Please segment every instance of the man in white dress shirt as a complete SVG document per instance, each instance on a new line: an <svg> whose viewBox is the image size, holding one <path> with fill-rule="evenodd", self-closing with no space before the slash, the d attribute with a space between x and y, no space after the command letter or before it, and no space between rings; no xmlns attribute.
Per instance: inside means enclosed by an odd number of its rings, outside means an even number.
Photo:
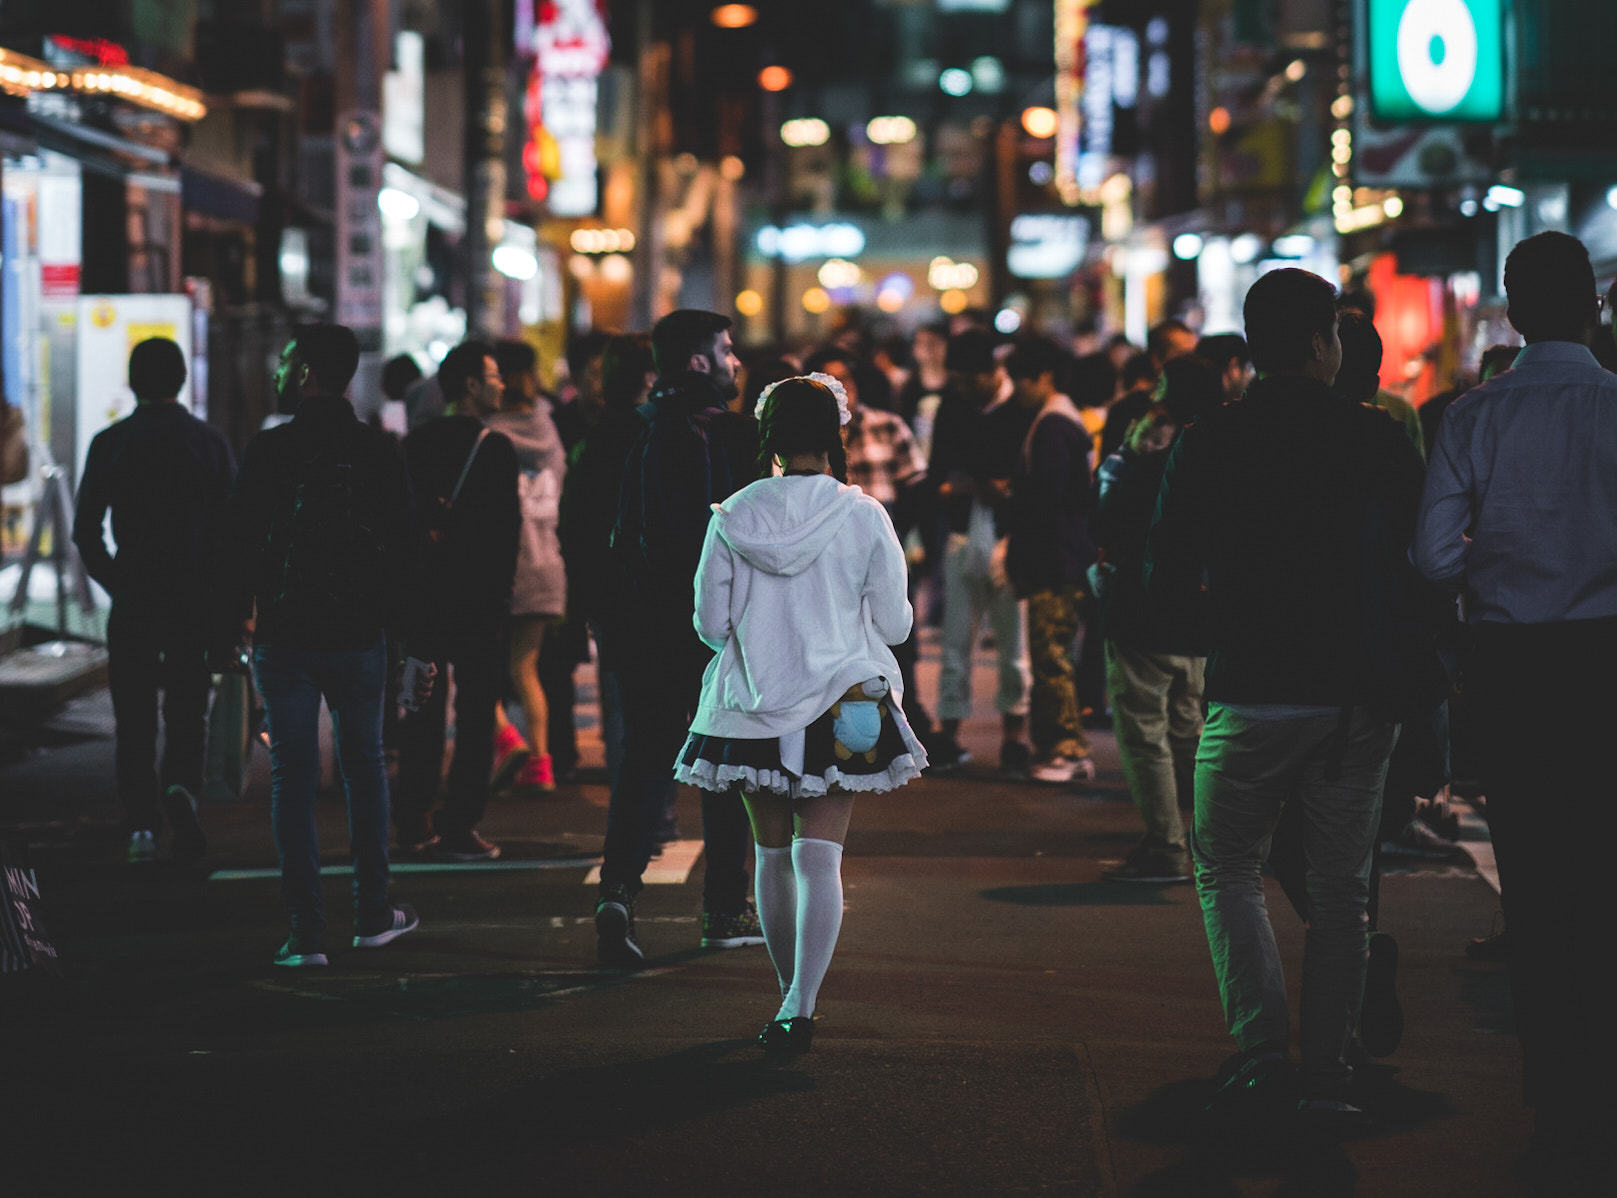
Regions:
<svg viewBox="0 0 1617 1198"><path fill-rule="evenodd" d="M1550 231L1523 241L1511 252L1504 269L1510 321L1527 343L1509 369L1455 401L1443 416L1427 476L1412 557L1426 577L1461 589L1476 642L1467 673L1487 754L1481 765L1511 942L1509 962L1515 1021L1524 1052L1524 1099L1535 1111L1535 1131L1525 1166L1561 1193L1617 1193L1610 1136L1617 1116L1617 1031L1604 978L1610 955L1610 847L1617 821L1610 743L1617 721L1617 377L1600 367L1587 347L1598 320L1594 274L1584 245L1567 235Z"/></svg>

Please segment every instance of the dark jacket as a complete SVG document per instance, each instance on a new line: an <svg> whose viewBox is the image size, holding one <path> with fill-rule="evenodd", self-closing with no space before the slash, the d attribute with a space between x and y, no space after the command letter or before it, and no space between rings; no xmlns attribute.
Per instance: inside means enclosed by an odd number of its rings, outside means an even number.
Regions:
<svg viewBox="0 0 1617 1198"><path fill-rule="evenodd" d="M1103 638L1139 652L1193 656L1206 656L1205 631L1200 605L1178 612L1148 609L1143 578L1147 541L1170 448L1143 455L1126 449L1106 460L1098 474L1094 490L1095 501L1087 523L1088 537L1103 555L1110 570L1110 579L1101 598L1101 629Z"/></svg>
<svg viewBox="0 0 1617 1198"><path fill-rule="evenodd" d="M1209 645L1206 692L1210 700L1234 703L1275 703L1343 707L1371 702L1379 686L1372 664L1385 654L1388 639L1374 631L1382 621L1376 595L1401 589L1425 470L1403 429L1378 409L1339 398L1324 385L1303 375L1279 375L1255 381L1242 401L1213 411L1185 430L1169 457L1147 546L1146 587L1150 603L1179 609L1196 602L1205 580Z"/></svg>
<svg viewBox="0 0 1617 1198"><path fill-rule="evenodd" d="M398 639L407 639L419 585L415 507L408 478L394 438L359 421L349 400L341 397L305 397L291 421L260 433L247 445L227 512L215 589L221 636L231 636L257 605L256 644L334 652L361 650L376 646L385 628ZM353 529L336 549L350 560L302 561L293 519L301 480L310 476L310 462L328 459L347 469L354 514ZM340 574L361 555L374 561L355 582L364 592L331 605L288 594L289 572Z"/></svg>
<svg viewBox="0 0 1617 1198"><path fill-rule="evenodd" d="M569 617L592 622L603 628L617 624L619 591L611 555L611 541L625 465L645 422L632 410L608 411L587 431L570 461L562 496L558 533L567 569Z"/></svg>
<svg viewBox="0 0 1617 1198"><path fill-rule="evenodd" d="M622 628L623 648L634 655L666 654L681 667L712 655L696 636L692 621L695 607L694 581L713 504L719 502L757 478L758 428L752 417L728 411L726 397L706 373L681 371L659 379L637 414L642 424L625 461L613 535L613 555L627 606Z"/></svg>
<svg viewBox="0 0 1617 1198"><path fill-rule="evenodd" d="M985 416L983 410L951 382L943 389L934 422L926 483L937 504L937 512L949 531L963 533L968 530L975 487L988 477L983 450ZM952 483L951 494L940 494L939 490L945 482Z"/></svg>
<svg viewBox="0 0 1617 1198"><path fill-rule="evenodd" d="M983 413L981 425L982 436L978 454L978 467L983 480L1012 480L1037 412L1011 399ZM1004 500L993 504L996 532L1001 537L1009 535L1012 516L1010 501Z"/></svg>
<svg viewBox="0 0 1617 1198"><path fill-rule="evenodd" d="M518 488L519 463L509 438L492 430L482 441L452 511L445 517L445 507L485 424L474 416L457 415L434 418L414 429L403 441L403 453L426 533L423 542L424 579L421 632L437 642L443 635L497 628L510 609L522 521ZM431 530L442 527L443 535L432 543Z"/></svg>
<svg viewBox="0 0 1617 1198"><path fill-rule="evenodd" d="M1009 578L1019 596L1073 586L1086 586L1086 569L1096 558L1085 528L1090 501L1089 434L1073 416L1053 410L1037 418L1013 475L1006 565Z"/></svg>
<svg viewBox="0 0 1617 1198"><path fill-rule="evenodd" d="M79 488L73 538L88 571L121 609L170 613L193 620L204 613L214 555L236 466L224 436L175 402L141 403L131 415L97 434L91 442ZM103 534L103 521L110 506L117 554L109 553Z"/></svg>

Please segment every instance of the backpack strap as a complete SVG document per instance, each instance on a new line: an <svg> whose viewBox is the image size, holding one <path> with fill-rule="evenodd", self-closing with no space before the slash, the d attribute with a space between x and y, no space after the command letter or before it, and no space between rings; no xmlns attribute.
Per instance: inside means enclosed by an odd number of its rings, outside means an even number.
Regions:
<svg viewBox="0 0 1617 1198"><path fill-rule="evenodd" d="M491 430L485 426L480 431L468 455L455 485L447 501L447 506L452 509L455 504L468 477L475 459L483 441L489 434Z"/></svg>

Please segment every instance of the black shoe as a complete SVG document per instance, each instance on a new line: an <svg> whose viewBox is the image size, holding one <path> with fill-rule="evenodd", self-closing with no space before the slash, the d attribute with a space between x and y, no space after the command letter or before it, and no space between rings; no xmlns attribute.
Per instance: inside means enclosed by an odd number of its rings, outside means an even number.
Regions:
<svg viewBox="0 0 1617 1198"><path fill-rule="evenodd" d="M385 924L368 933L355 935L352 945L356 948L380 947L419 927L419 919L415 910L410 904L401 904L392 908Z"/></svg>
<svg viewBox="0 0 1617 1198"><path fill-rule="evenodd" d="M1278 1043L1266 1043L1246 1052L1236 1054L1224 1063L1215 1080L1219 1086L1203 1112L1203 1118L1219 1125L1246 1125L1293 1110L1298 1097L1296 1071L1287 1057L1284 1046Z"/></svg>
<svg viewBox="0 0 1617 1198"><path fill-rule="evenodd" d="M1000 758L1000 772L1013 780L1026 780L1032 759L1031 749L1023 742L1015 740L1007 740L1002 743Z"/></svg>
<svg viewBox="0 0 1617 1198"><path fill-rule="evenodd" d="M437 856L441 859L454 862L471 862L493 860L501 857L500 847L480 836L474 828L463 833L440 836L434 848Z"/></svg>
<svg viewBox="0 0 1617 1198"><path fill-rule="evenodd" d="M935 774L946 774L961 768L972 760L972 754L953 737L946 737L940 734L933 738L932 742L926 745L929 761L926 773Z"/></svg>
<svg viewBox="0 0 1617 1198"><path fill-rule="evenodd" d="M1371 1056L1384 1057L1394 1052L1400 1043L1404 1024L1404 1017L1395 989L1398 954L1397 942L1387 933L1374 933L1369 938L1368 961L1360 1021L1360 1032L1365 1049Z"/></svg>
<svg viewBox="0 0 1617 1198"><path fill-rule="evenodd" d="M1103 872L1103 881L1117 883L1170 884L1189 882L1192 878L1187 854L1166 849L1137 848L1121 865Z"/></svg>
<svg viewBox="0 0 1617 1198"><path fill-rule="evenodd" d="M634 968L644 962L644 954L637 942L635 934L635 901L624 885L603 886L598 899L595 916L597 936L597 957L600 964L611 967Z"/></svg>
<svg viewBox="0 0 1617 1198"><path fill-rule="evenodd" d="M1468 959L1489 962L1503 962L1508 960L1508 945L1505 930L1486 937L1474 939L1466 946L1465 954Z"/></svg>
<svg viewBox="0 0 1617 1198"><path fill-rule="evenodd" d="M196 800L186 787L176 784L168 787L163 797L162 808L173 832L172 855L175 862L186 865L193 864L200 860L206 852L207 843L205 834L199 819Z"/></svg>
<svg viewBox="0 0 1617 1198"><path fill-rule="evenodd" d="M809 1052L812 1044L814 1016L802 1016L784 1020L771 1021L758 1036L758 1043L768 1052L789 1055L799 1055Z"/></svg>

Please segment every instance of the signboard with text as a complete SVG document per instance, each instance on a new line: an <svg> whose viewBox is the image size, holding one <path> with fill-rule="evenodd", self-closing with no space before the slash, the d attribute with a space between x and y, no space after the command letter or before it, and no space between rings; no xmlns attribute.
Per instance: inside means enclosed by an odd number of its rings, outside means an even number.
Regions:
<svg viewBox="0 0 1617 1198"><path fill-rule="evenodd" d="M76 320L76 454L74 478L80 478L91 439L107 426L131 414L137 402L128 384L128 359L135 344L157 336L175 341L181 348L189 373L178 399L188 409L192 408L193 326L192 301L184 294L83 295L78 300Z"/></svg>
<svg viewBox="0 0 1617 1198"><path fill-rule="evenodd" d="M339 122L336 143L337 222L337 265L335 322L354 329L363 349L379 349L383 309L383 269L380 210L377 203L384 157L380 121L374 112L350 113Z"/></svg>

